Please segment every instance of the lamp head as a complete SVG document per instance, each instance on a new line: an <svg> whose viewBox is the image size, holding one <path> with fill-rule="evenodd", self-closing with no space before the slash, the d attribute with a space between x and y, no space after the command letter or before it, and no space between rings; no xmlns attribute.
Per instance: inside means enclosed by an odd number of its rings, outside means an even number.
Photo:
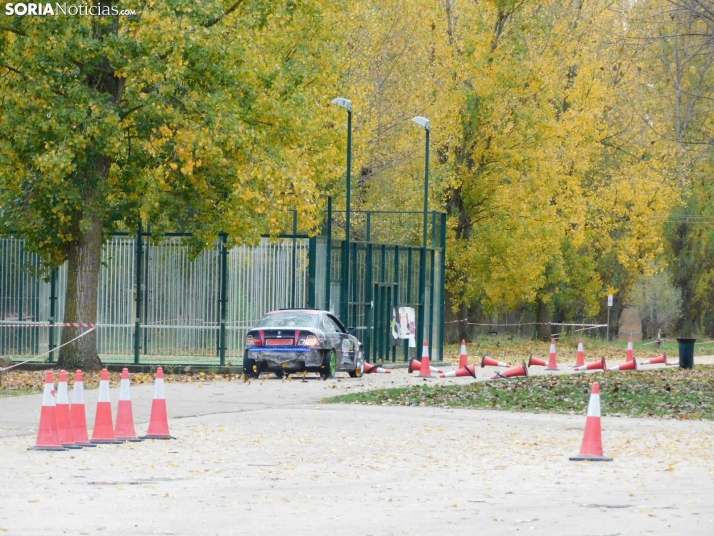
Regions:
<svg viewBox="0 0 714 536"><path fill-rule="evenodd" d="M343 108L344 108L350 112L352 112L352 104L350 100L343 98L336 98L332 100L332 103Z"/></svg>
<svg viewBox="0 0 714 536"><path fill-rule="evenodd" d="M429 120L423 117L419 116L412 118L412 121L424 128L426 130L430 130L430 124Z"/></svg>

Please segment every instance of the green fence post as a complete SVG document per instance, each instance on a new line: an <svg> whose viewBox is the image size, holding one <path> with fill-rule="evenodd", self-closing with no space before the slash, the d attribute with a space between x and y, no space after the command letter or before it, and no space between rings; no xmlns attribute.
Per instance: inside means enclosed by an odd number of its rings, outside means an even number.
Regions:
<svg viewBox="0 0 714 536"><path fill-rule="evenodd" d="M143 244L143 267L144 273L143 280L144 284L143 299L143 318L148 319L149 293L149 269L150 255L151 233L151 226L150 223L147 227L147 231L145 234L147 240L145 244ZM149 351L148 347L149 333L148 329L143 331L143 345L142 349L144 355L148 355Z"/></svg>
<svg viewBox="0 0 714 536"><path fill-rule="evenodd" d="M308 262L308 308L318 308L316 304L316 279L317 257L317 241L316 237L309 237Z"/></svg>
<svg viewBox="0 0 714 536"><path fill-rule="evenodd" d="M392 306L398 309L400 300L399 299L399 293L400 287L399 283L400 279L400 250L398 245L395 245L394 252L394 280L395 284L394 291L393 304ZM398 342L392 347L392 361L396 363L396 358ZM394 320L398 322L399 318L398 317ZM391 310L390 312L390 319L391 317Z"/></svg>
<svg viewBox="0 0 714 536"><path fill-rule="evenodd" d="M327 243L326 266L326 283L325 294L326 298L325 309L330 311L331 303L331 278L332 256L332 197L328 195L327 202Z"/></svg>
<svg viewBox="0 0 714 536"><path fill-rule="evenodd" d="M23 240L20 247L20 255L18 275L19 279L18 312L18 322L24 322L24 246L24 240ZM18 353L22 355L24 340L24 329L20 327L18 335Z"/></svg>
<svg viewBox="0 0 714 536"><path fill-rule="evenodd" d="M219 345L219 356L220 366L225 366L226 342L226 321L227 299L227 262L226 233L220 232L220 269L221 273L220 278L220 310Z"/></svg>
<svg viewBox="0 0 714 536"><path fill-rule="evenodd" d="M49 330L49 362L54 364L54 349L55 347L54 326L56 319L56 302L57 298L56 293L56 277L57 273L56 269L51 270L50 289L50 307Z"/></svg>
<svg viewBox="0 0 714 536"><path fill-rule="evenodd" d="M439 320L438 324L439 334L439 347L443 354L445 331L445 273L446 241L446 213L441 213L440 241L441 253L440 263L441 265L439 287L439 294L440 298L439 309Z"/></svg>
<svg viewBox="0 0 714 536"><path fill-rule="evenodd" d="M369 304L366 311L366 327L365 344L366 352L365 361L374 363L371 344L374 337L374 300L373 277L373 244L368 241L367 246L365 267L366 275L366 300ZM369 212L368 214L368 223L369 221Z"/></svg>
<svg viewBox="0 0 714 536"><path fill-rule="evenodd" d="M433 339L434 316L435 306L434 300L435 296L436 277L435 276L435 260L436 250L431 248L430 271L430 296L429 319L428 326L429 324L429 355L433 357L434 355L433 350L435 343Z"/></svg>
<svg viewBox="0 0 714 536"><path fill-rule="evenodd" d="M141 219L139 219L138 230L136 241L135 257L135 282L136 286L135 321L134 346L134 364L140 364L141 334L141 313L142 291L142 258L143 252L142 237L143 235Z"/></svg>
<svg viewBox="0 0 714 536"><path fill-rule="evenodd" d="M296 308L296 275L297 253L297 224L298 226L297 210L293 210L293 219L292 232L293 236L292 241L292 266L291 289L291 308Z"/></svg>

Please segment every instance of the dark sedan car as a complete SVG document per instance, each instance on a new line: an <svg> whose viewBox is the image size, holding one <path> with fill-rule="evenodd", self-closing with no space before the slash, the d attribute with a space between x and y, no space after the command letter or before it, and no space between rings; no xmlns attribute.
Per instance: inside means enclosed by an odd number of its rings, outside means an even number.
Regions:
<svg viewBox="0 0 714 536"><path fill-rule="evenodd" d="M340 321L328 311L308 309L285 309L267 313L246 336L243 366L245 376L256 378L263 372L274 372L278 377L304 371L319 373L324 380L339 371L348 372L351 377L361 377L364 369L364 357L361 343L353 334L348 332Z"/></svg>

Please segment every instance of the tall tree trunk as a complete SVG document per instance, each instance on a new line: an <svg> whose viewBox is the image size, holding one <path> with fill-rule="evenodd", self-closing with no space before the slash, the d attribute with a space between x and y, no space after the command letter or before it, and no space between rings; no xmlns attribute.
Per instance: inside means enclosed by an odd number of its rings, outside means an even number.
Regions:
<svg viewBox="0 0 714 536"><path fill-rule="evenodd" d="M97 317L99 275L103 237L103 223L97 215L89 216L90 228L75 241L70 248L68 259L68 276L64 318L66 322L96 323ZM100 370L102 365L97 352L96 337L97 329L60 349L58 367L69 370L77 368L84 370ZM65 327L62 331L62 345L81 334L87 328L75 328Z"/></svg>
<svg viewBox="0 0 714 536"><path fill-rule="evenodd" d="M550 321L550 317L547 305L539 296L535 301L536 314L535 339L543 341L549 341L551 338L551 326L543 324Z"/></svg>
<svg viewBox="0 0 714 536"><path fill-rule="evenodd" d="M99 195L96 188L88 188L84 201L82 216L76 219L77 223L75 230L76 239L69 247L67 252L68 262L68 276L64 318L64 322L97 323L98 295L102 247L104 238L103 219L101 213L97 212L95 201ZM60 349L57 367L65 369L100 370L102 366L97 350L97 333L96 329ZM94 176L90 182L107 180L111 162L107 157L99 157L94 168L90 171ZM62 345L82 334L87 328L64 327L62 331Z"/></svg>

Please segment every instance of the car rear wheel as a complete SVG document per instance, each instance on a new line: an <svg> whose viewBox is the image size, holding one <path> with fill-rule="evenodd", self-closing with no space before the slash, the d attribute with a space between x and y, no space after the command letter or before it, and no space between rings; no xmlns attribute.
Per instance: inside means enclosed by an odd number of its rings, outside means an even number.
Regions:
<svg viewBox="0 0 714 536"><path fill-rule="evenodd" d="M274 373L278 379L282 379L284 376L284 372L281 370L275 370Z"/></svg>
<svg viewBox="0 0 714 536"><path fill-rule="evenodd" d="M326 350L323 355L323 363L322 368L320 374L323 380L327 380L329 378L333 376L336 370L336 364L337 358L335 350L331 349L332 350Z"/></svg>
<svg viewBox="0 0 714 536"><path fill-rule="evenodd" d="M260 373L258 369L258 365L255 359L248 357L248 352L246 352L244 356L243 363L243 373L246 378L255 379L259 377Z"/></svg>

